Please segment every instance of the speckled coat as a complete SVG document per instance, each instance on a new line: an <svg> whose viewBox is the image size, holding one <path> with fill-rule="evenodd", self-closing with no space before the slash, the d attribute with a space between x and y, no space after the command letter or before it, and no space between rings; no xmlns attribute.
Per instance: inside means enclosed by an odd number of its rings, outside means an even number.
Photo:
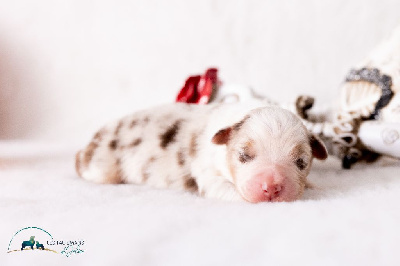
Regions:
<svg viewBox="0 0 400 266"><path fill-rule="evenodd" d="M213 104L200 106L181 103L165 105L137 112L107 125L98 131L86 148L76 154L76 169L79 175L87 180L100 183L124 183L145 184L160 188L171 188L190 191L208 197L230 200L265 201L287 201L296 199L302 194L311 163L313 152L325 148L317 139L311 138L299 119L295 115L276 106L256 101L251 103L241 104ZM276 181L283 170L285 179L293 179L293 182L285 182L288 191L291 191L289 196L271 197L253 199L246 189L246 184L258 173L255 169L265 168L265 164L272 165L292 164L274 173ZM258 129L266 132L254 137L247 133ZM270 148L257 149L267 142ZM271 141L271 136L283 141ZM293 156L296 149L301 151Z"/></svg>

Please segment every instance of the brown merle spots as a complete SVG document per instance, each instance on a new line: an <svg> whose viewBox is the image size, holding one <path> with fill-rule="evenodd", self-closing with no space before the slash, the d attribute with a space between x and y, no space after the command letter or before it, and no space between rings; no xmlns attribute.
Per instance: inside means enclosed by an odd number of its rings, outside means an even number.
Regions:
<svg viewBox="0 0 400 266"><path fill-rule="evenodd" d="M186 161L185 159L185 155L183 150L181 150L177 152L177 157L178 165L180 166L184 166Z"/></svg>
<svg viewBox="0 0 400 266"><path fill-rule="evenodd" d="M144 125L147 124L150 120L150 118L149 117L145 117L143 120Z"/></svg>
<svg viewBox="0 0 400 266"><path fill-rule="evenodd" d="M104 135L106 131L104 130L106 129L102 129L96 133L93 138L93 141L99 142L102 141Z"/></svg>
<svg viewBox="0 0 400 266"><path fill-rule="evenodd" d="M197 192L198 190L198 185L196 181L196 179L189 175L184 177L184 188L189 191L193 192Z"/></svg>
<svg viewBox="0 0 400 266"><path fill-rule="evenodd" d="M195 157L197 153L198 143L197 144L198 135L195 133L193 133L191 137L189 149L189 154L191 157Z"/></svg>
<svg viewBox="0 0 400 266"><path fill-rule="evenodd" d="M119 184L124 183L120 159L117 159L113 165L109 170L104 181L104 183L111 184Z"/></svg>
<svg viewBox="0 0 400 266"><path fill-rule="evenodd" d="M250 118L250 116L248 115L246 116L239 122L235 124L234 124L232 128L236 131L240 130L240 129L242 126L246 121L246 120Z"/></svg>
<svg viewBox="0 0 400 266"><path fill-rule="evenodd" d="M80 177L81 175L82 177L81 170L81 158L80 160L81 151L79 151L76 155L75 160L75 165L76 171Z"/></svg>
<svg viewBox="0 0 400 266"><path fill-rule="evenodd" d="M182 120L178 120L171 126L162 134L160 136L160 146L164 149L169 145L174 142L175 142L176 139L175 139L178 132L180 128Z"/></svg>
<svg viewBox="0 0 400 266"><path fill-rule="evenodd" d="M102 135L101 135L100 131L98 132L94 135L93 140L101 140Z"/></svg>
<svg viewBox="0 0 400 266"><path fill-rule="evenodd" d="M123 125L123 122L121 121L120 120L115 130L114 134L117 135L118 135Z"/></svg>
<svg viewBox="0 0 400 266"><path fill-rule="evenodd" d="M89 144L84 152L84 156L83 161L84 165L88 165L92 159L92 158L94 154L96 148L97 150L98 144L92 141Z"/></svg>
<svg viewBox="0 0 400 266"><path fill-rule="evenodd" d="M115 139L109 142L109 147L111 150L115 150L118 146L118 140Z"/></svg>
<svg viewBox="0 0 400 266"><path fill-rule="evenodd" d="M138 138L134 140L130 143L129 147L131 147L132 148L137 146L141 144L142 140L141 138Z"/></svg>
<svg viewBox="0 0 400 266"><path fill-rule="evenodd" d="M136 120L135 120L131 121L131 123L129 124L129 128L131 129L137 125L138 123L138 121Z"/></svg>
<svg viewBox="0 0 400 266"><path fill-rule="evenodd" d="M151 157L151 159L150 157L144 165L143 165L142 169L141 173L142 171L142 181L143 183L147 182L148 178L150 177L150 173L149 170L151 166L154 162L156 160L155 157Z"/></svg>

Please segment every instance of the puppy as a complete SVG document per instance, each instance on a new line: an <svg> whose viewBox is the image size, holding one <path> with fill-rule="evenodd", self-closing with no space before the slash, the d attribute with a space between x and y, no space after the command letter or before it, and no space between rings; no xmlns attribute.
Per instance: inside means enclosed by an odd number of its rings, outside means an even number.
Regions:
<svg viewBox="0 0 400 266"><path fill-rule="evenodd" d="M96 133L86 148L76 154L76 169L81 178L98 183L123 183L146 184L159 188L172 188L194 192L205 197L233 201L243 200L254 203L268 201L276 202L285 201L293 201L300 198L306 185L306 178L310 171L313 157L324 160L327 156L326 148L319 139L309 133L297 116L286 110L271 104L264 105L259 102L250 104L239 103L227 104L194 105L182 103L171 104L139 112L107 125Z"/></svg>

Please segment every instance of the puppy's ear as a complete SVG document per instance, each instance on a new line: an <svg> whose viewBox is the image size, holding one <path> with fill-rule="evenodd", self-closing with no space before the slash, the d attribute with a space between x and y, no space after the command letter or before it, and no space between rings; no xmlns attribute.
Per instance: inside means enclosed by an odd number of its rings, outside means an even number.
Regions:
<svg viewBox="0 0 400 266"><path fill-rule="evenodd" d="M322 141L317 137L311 134L309 137L309 140L312 151L312 155L316 158L320 160L324 160L328 157L328 153L326 148Z"/></svg>
<svg viewBox="0 0 400 266"><path fill-rule="evenodd" d="M232 132L232 128L230 127L219 130L215 135L214 135L212 139L212 143L219 145L227 144L227 143L229 140Z"/></svg>

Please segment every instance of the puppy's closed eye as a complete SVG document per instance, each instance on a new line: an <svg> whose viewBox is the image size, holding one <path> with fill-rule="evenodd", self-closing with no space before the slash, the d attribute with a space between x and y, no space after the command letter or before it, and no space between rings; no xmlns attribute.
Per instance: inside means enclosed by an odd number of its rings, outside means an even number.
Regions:
<svg viewBox="0 0 400 266"><path fill-rule="evenodd" d="M246 150L243 150L239 151L239 156L238 158L241 163L246 163L252 161L255 157L255 155L253 155L249 154Z"/></svg>
<svg viewBox="0 0 400 266"><path fill-rule="evenodd" d="M238 151L238 159L242 164L247 163L255 159L256 156L256 152L254 148L254 144L252 140L248 140L247 142L240 146L239 150Z"/></svg>
<svg viewBox="0 0 400 266"><path fill-rule="evenodd" d="M303 170L308 167L306 166L308 165L306 161L302 158L299 158L295 160L295 163L296 165L299 170Z"/></svg>

